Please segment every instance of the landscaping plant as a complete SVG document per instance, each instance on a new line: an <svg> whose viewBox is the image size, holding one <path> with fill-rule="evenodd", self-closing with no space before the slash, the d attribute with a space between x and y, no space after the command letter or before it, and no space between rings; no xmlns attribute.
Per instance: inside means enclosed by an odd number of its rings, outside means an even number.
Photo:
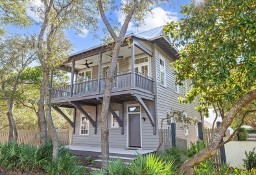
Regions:
<svg viewBox="0 0 256 175"><path fill-rule="evenodd" d="M244 163L244 167L249 171L253 170L251 169L256 169L256 148L252 149L254 150L248 152L248 154L245 150L246 159L243 159Z"/></svg>
<svg viewBox="0 0 256 175"><path fill-rule="evenodd" d="M237 134L239 142L240 141L246 141L246 140L248 136L247 130L244 128L239 128Z"/></svg>
<svg viewBox="0 0 256 175"><path fill-rule="evenodd" d="M35 169L40 169L51 175L60 175L64 174L71 175L81 175L86 173L86 168L79 166L79 162L77 158L70 153L68 149L62 146L59 149L59 156L57 160L53 161L52 156L52 143L48 141L44 144L37 147L36 146L21 144L20 145L15 142L11 142L4 144L0 145L0 167L10 170L15 170L19 169L21 171L29 171Z"/></svg>

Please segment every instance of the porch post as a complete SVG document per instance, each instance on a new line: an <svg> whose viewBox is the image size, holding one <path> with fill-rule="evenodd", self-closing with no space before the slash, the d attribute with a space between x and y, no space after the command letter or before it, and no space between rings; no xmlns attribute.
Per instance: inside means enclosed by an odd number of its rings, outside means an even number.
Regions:
<svg viewBox="0 0 256 175"><path fill-rule="evenodd" d="M72 59L72 63L71 76L71 82L70 95L72 98L73 94L74 84L74 80L75 66L75 61L76 60Z"/></svg>
<svg viewBox="0 0 256 175"><path fill-rule="evenodd" d="M102 52L99 53L99 57L98 72L98 93L102 92L101 91L101 76L102 62Z"/></svg>
<svg viewBox="0 0 256 175"><path fill-rule="evenodd" d="M132 41L131 48L131 70L132 68L131 73L132 73L131 76L131 87L134 88L135 88L135 52L134 48L135 50L134 46L135 47L133 38L132 40L131 43Z"/></svg>

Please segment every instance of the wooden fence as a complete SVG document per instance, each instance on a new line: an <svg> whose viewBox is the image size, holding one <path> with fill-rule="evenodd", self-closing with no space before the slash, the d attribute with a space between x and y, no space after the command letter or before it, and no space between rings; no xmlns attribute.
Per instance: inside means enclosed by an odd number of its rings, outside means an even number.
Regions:
<svg viewBox="0 0 256 175"><path fill-rule="evenodd" d="M159 143L163 142L162 143L161 150L171 148L172 146L172 133L170 128L166 129L159 129ZM187 145L187 140L185 139L180 138L176 137L176 147L182 149L187 149L188 143Z"/></svg>
<svg viewBox="0 0 256 175"><path fill-rule="evenodd" d="M27 144L36 145L34 146L40 145L40 135L39 131L35 130L19 130L18 133L18 143L21 144ZM67 145L71 144L72 135L72 131L71 131L67 129L58 129L57 131L60 143L63 145ZM9 131L0 131L0 143L2 144L8 142Z"/></svg>
<svg viewBox="0 0 256 175"><path fill-rule="evenodd" d="M204 128L203 135L205 136L203 137L205 142L206 142L207 145L210 143L213 136L214 131L212 129ZM216 165L221 165L221 158L220 149L218 149L215 155L211 158L214 162Z"/></svg>

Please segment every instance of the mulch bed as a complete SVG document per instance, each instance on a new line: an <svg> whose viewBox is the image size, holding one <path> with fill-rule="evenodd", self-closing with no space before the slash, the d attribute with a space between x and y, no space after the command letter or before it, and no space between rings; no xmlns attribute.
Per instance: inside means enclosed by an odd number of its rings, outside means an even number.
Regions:
<svg viewBox="0 0 256 175"><path fill-rule="evenodd" d="M26 172L27 171L15 170L8 170L2 167L0 167L0 175L46 175L48 174L44 172L40 169L36 169Z"/></svg>

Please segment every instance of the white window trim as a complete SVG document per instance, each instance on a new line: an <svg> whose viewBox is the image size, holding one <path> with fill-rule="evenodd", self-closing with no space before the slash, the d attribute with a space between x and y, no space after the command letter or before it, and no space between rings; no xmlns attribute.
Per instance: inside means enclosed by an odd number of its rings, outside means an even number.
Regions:
<svg viewBox="0 0 256 175"><path fill-rule="evenodd" d="M111 128L120 128L119 123L117 121L118 126L117 127L113 127L113 120L114 118L112 113L111 116ZM114 111L118 116L119 116L119 111Z"/></svg>
<svg viewBox="0 0 256 175"><path fill-rule="evenodd" d="M188 80L185 80L185 92L186 94L189 90L189 86L188 88L189 84L188 86Z"/></svg>
<svg viewBox="0 0 256 175"><path fill-rule="evenodd" d="M184 127L184 132L185 136L188 136L189 134L189 128L187 126L185 129ZM187 113L184 112L185 117L187 118Z"/></svg>
<svg viewBox="0 0 256 175"><path fill-rule="evenodd" d="M103 69L106 67L110 67L110 63L104 63L101 68L101 78L103 75ZM117 62L117 74L119 74L119 62Z"/></svg>
<svg viewBox="0 0 256 175"><path fill-rule="evenodd" d="M81 135L85 136L89 135L90 127L90 123L88 119L88 134L81 134L82 118L86 116L85 115L81 114L80 115L80 126L79 135ZM88 115L90 115L89 112Z"/></svg>
<svg viewBox="0 0 256 175"><path fill-rule="evenodd" d="M78 72L78 77L80 73L84 73L85 76L85 72L86 72L90 71L91 73L92 78L93 80L93 76L92 72L93 74L92 68L86 68L88 69L83 69ZM83 78L85 78L84 76Z"/></svg>
<svg viewBox="0 0 256 175"><path fill-rule="evenodd" d="M165 88L166 86L166 62L164 58L160 58L159 61L159 68L160 72L159 77L160 75L159 81L160 79L160 85L164 86ZM164 84L161 83L161 70L162 72L161 67L160 61L161 59L164 63Z"/></svg>
<svg viewBox="0 0 256 175"><path fill-rule="evenodd" d="M141 63L139 64L135 64L134 62L134 68L136 68L136 65L144 66L147 65L148 67L148 75L146 76L151 77L152 76L151 72L152 74L151 67L151 57L150 57L145 54L142 55L136 56L135 55L135 60L145 57L147 57L148 61L148 62Z"/></svg>
<svg viewBox="0 0 256 175"><path fill-rule="evenodd" d="M179 94L180 92L180 85L178 85L175 81L175 92Z"/></svg>

